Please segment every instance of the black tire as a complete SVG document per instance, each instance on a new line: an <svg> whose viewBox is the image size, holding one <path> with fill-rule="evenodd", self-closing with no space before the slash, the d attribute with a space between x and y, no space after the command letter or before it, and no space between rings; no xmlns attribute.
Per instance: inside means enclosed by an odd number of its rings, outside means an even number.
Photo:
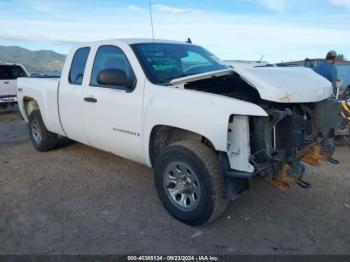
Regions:
<svg viewBox="0 0 350 262"><path fill-rule="evenodd" d="M33 145L38 151L43 152L51 150L55 148L57 144L58 138L57 134L51 132L47 130L43 121L39 110L36 110L32 111L29 117L29 132ZM40 135L40 139L38 138Z"/></svg>
<svg viewBox="0 0 350 262"><path fill-rule="evenodd" d="M217 156L214 151L200 142L194 141L181 141L164 148L160 153L155 163L154 171L156 188L160 199L163 205L172 216L186 224L193 226L197 226L210 223L222 214L228 205L229 201L226 196L223 183L223 177ZM167 179L169 167L175 163L183 163L190 168L191 172L194 172L200 187L200 196L197 200L192 199L193 205L193 210L184 210L187 202L183 201L184 207L179 207L176 201L182 202L171 196L169 189L178 191L178 180L175 184L176 189L166 185L169 178ZM169 175L172 177L175 172L170 171ZM181 199L186 198L186 195L181 195ZM192 197L195 193L191 193ZM186 178L184 183L187 183Z"/></svg>

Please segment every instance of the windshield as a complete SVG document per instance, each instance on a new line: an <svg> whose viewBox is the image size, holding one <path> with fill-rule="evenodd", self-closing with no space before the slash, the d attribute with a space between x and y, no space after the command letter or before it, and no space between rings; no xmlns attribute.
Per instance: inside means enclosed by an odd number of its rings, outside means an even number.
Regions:
<svg viewBox="0 0 350 262"><path fill-rule="evenodd" d="M144 43L142 44L133 44L131 46L140 62L149 80L155 84L167 84L172 80L178 78L202 73L219 70L229 69L229 67L224 64L215 56L201 47L195 45L185 44L152 43Z"/></svg>

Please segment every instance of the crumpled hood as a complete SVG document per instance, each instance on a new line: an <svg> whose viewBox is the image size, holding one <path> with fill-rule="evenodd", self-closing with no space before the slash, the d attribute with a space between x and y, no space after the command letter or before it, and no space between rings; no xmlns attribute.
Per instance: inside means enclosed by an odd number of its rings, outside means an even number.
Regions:
<svg viewBox="0 0 350 262"><path fill-rule="evenodd" d="M257 89L262 99L282 103L297 103L318 102L328 98L332 95L332 84L326 79L310 69L303 67L268 67L264 68L235 68L234 71L240 75L244 80Z"/></svg>
<svg viewBox="0 0 350 262"><path fill-rule="evenodd" d="M169 83L175 85L187 83L213 77L218 77L231 74L235 72L240 75L241 78L253 87L259 92L261 98L265 100L281 103L299 103L318 102L326 99L331 96L333 91L332 84L327 80L310 69L303 67L266 67L244 68L236 68L211 72L202 74L175 79Z"/></svg>

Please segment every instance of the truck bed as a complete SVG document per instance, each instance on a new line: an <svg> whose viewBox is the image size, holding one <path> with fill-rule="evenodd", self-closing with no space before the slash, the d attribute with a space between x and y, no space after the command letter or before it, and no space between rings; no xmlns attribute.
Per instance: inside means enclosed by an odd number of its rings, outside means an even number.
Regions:
<svg viewBox="0 0 350 262"><path fill-rule="evenodd" d="M49 131L54 132L61 135L65 135L63 131L60 124L58 104L58 90L60 79L58 78L18 78L17 83L17 95L19 107L22 115L27 123L29 115L27 115L26 111L27 109L25 103L27 97L35 98L36 102L40 108L42 117L46 127Z"/></svg>

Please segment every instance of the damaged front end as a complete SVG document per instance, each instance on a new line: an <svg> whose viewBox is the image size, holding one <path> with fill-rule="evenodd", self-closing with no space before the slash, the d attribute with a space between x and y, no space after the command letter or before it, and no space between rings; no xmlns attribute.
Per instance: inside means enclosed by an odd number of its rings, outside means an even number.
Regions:
<svg viewBox="0 0 350 262"><path fill-rule="evenodd" d="M251 143L251 161L257 174L266 178L269 183L281 191L287 190L290 186L297 183L303 187L308 187L309 185L301 179L305 171L304 162L313 166L318 166L320 161L326 161L333 155L335 148L333 144L333 139L338 122L340 112L339 103L331 98L317 103L289 104L269 103L262 105L270 117L254 117L250 119Z"/></svg>
<svg viewBox="0 0 350 262"><path fill-rule="evenodd" d="M249 188L249 179L255 176L262 176L274 186L280 190L286 190L292 185L297 183L303 187L310 187L308 183L302 180L305 169L304 163L317 167L321 161L329 160L333 154L335 149L333 138L340 119L340 103L330 98L332 93L331 83L311 70L304 68L233 68L231 72L214 72L210 74L197 76L192 79L187 78L171 81L180 88L195 90L224 96L255 104L264 109L269 117L253 117L233 115L229 121L228 136L228 150L219 156L224 175L227 193L231 199Z"/></svg>

